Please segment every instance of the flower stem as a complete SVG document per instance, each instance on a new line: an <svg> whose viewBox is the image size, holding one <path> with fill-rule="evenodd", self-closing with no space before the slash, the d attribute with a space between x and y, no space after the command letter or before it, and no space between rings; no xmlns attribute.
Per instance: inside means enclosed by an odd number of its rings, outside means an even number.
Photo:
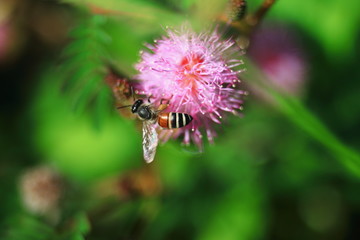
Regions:
<svg viewBox="0 0 360 240"><path fill-rule="evenodd" d="M252 77L247 77L249 85L253 88L260 89L270 95L272 101L277 109L296 125L328 149L335 158L349 171L358 177L360 177L360 157L359 153L344 144L312 113L306 108L300 100L285 93L281 92L271 85L271 81L266 78L253 64L248 64L248 70L247 75Z"/></svg>

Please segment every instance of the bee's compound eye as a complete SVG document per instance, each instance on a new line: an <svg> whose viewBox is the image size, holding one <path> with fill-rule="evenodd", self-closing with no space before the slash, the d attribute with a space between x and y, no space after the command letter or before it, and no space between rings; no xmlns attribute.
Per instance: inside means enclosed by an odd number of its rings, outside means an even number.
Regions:
<svg viewBox="0 0 360 240"><path fill-rule="evenodd" d="M131 109L132 113L136 113L141 105L143 104L143 100L139 99L137 100L136 100L134 104L133 104Z"/></svg>
<svg viewBox="0 0 360 240"><path fill-rule="evenodd" d="M138 110L138 114L140 118L148 120L151 119L151 114L150 110L146 107L142 107Z"/></svg>

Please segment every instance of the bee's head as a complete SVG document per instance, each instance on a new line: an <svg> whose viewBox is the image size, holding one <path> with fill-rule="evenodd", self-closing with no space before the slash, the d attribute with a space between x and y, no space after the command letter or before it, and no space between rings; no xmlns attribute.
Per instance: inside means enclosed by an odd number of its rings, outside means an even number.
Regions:
<svg viewBox="0 0 360 240"><path fill-rule="evenodd" d="M136 113L141 105L143 104L143 100L141 99L139 99L135 101L131 108L131 112L134 113Z"/></svg>

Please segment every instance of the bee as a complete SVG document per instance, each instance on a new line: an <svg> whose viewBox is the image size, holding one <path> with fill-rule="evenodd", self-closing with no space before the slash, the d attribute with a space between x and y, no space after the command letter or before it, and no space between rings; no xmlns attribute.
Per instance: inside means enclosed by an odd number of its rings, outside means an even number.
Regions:
<svg viewBox="0 0 360 240"><path fill-rule="evenodd" d="M156 149L158 144L158 135L156 131L156 124L157 124L164 129L169 129L185 127L187 125L193 120L192 116L186 113L172 112L162 112L169 106L169 102L164 104L162 99L158 108L157 108L150 102L150 98L148 98L148 102L145 102L144 99L138 99L133 101L135 102L131 105L120 107L119 108L127 107L131 107L131 112L137 116L143 123L143 150L144 160L148 163L153 161L156 153Z"/></svg>

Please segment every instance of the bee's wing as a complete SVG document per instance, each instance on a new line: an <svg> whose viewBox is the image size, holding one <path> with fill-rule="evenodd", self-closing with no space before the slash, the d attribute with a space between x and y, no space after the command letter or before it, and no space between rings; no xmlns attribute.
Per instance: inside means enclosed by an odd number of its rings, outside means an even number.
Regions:
<svg viewBox="0 0 360 240"><path fill-rule="evenodd" d="M147 121L144 121L143 124L143 148L144 158L147 163L149 163L153 161L155 156L156 150L158 143L158 136L154 125L151 123Z"/></svg>

